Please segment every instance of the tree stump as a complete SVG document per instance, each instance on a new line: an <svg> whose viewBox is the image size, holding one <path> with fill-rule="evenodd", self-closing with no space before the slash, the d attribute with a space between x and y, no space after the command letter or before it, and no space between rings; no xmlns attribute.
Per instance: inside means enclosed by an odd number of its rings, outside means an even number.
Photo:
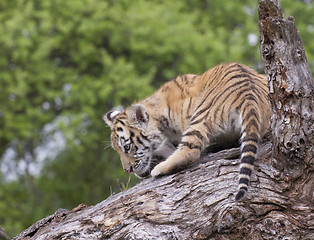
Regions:
<svg viewBox="0 0 314 240"><path fill-rule="evenodd" d="M261 0L259 6L259 22L261 41L260 46L265 72L268 78L273 112L271 127L272 128L273 156L277 161L283 171L288 175L291 169L302 168L308 164L313 165L314 146L314 104L313 100L314 92L314 84L310 69L308 65L303 45L293 17L284 19L277 0ZM294 170L292 175L300 174Z"/></svg>

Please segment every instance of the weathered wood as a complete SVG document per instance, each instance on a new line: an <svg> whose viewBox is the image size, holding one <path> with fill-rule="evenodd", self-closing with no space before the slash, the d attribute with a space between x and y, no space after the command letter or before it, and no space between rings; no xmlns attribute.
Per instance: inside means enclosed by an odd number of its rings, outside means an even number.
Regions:
<svg viewBox="0 0 314 240"><path fill-rule="evenodd" d="M288 174L291 168L304 167L308 164L313 165L314 145L314 84L311 72L308 65L300 35L297 29L293 18L284 19L279 4L277 0L261 0L259 6L259 23L261 40L260 45L261 53L264 64L265 72L269 81L270 93L270 97L272 101L273 116L271 125L273 130L273 157L277 160L282 169ZM292 174L300 175L294 170Z"/></svg>
<svg viewBox="0 0 314 240"><path fill-rule="evenodd" d="M258 158L249 193L243 202L234 202L234 194L237 190L237 181L239 162L239 149L226 150L203 157L202 162L177 174L160 178L155 180L146 179L130 189L110 197L97 205L88 207L83 205L71 211L58 210L55 214L44 219L16 237L15 240L26 239L179 239L243 239L244 235L246 239L313 239L314 233L312 212L313 206L297 201L294 197L293 186L303 186L303 190L295 188L295 192L301 191L304 195L308 195L314 185L313 174L293 182L275 179L281 174L273 169L270 163L271 144L267 142L260 146Z"/></svg>
<svg viewBox="0 0 314 240"><path fill-rule="evenodd" d="M261 39L261 49L266 73L269 77L274 114L272 121L272 136L274 143L266 141L259 146L256 164L252 175L250 190L242 202L234 202L234 195L237 191L237 183L239 164L239 149L231 149L203 156L198 163L176 174L156 179L146 179L130 189L115 195L94 206L81 205L71 211L59 210L54 214L38 222L17 236L14 240L29 239L170 239L213 239L217 240L228 239L278 239L293 240L298 239L307 240L314 239L314 218L313 123L313 91L303 48L293 20L284 20L278 2L273 0L260 0L259 10Z"/></svg>

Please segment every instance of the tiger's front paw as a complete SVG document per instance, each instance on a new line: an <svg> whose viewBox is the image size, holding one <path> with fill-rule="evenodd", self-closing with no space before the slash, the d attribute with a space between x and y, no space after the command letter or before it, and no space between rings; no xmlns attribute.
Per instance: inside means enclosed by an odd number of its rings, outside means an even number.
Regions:
<svg viewBox="0 0 314 240"><path fill-rule="evenodd" d="M155 166L153 170L151 171L151 175L152 177L156 177L166 175L170 173L170 170L168 165L165 160L165 162L162 162Z"/></svg>

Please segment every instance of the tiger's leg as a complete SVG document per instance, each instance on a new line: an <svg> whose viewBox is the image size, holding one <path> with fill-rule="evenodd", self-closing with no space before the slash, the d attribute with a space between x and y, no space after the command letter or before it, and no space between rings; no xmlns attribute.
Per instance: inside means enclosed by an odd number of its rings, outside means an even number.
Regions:
<svg viewBox="0 0 314 240"><path fill-rule="evenodd" d="M181 141L177 148L171 156L165 161L160 163L152 170L151 175L153 177L170 174L179 170L185 168L192 163L199 159L201 153L207 143L207 133L202 133L196 126L189 129L183 133L183 136Z"/></svg>
<svg viewBox="0 0 314 240"><path fill-rule="evenodd" d="M169 139L165 139L155 152L153 154L153 159L155 159L158 163L163 161L167 159L176 149L176 147Z"/></svg>

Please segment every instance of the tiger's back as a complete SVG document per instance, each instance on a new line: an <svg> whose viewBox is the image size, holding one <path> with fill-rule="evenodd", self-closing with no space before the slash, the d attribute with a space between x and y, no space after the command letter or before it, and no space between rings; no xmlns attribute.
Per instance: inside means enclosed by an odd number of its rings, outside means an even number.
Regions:
<svg viewBox="0 0 314 240"><path fill-rule="evenodd" d="M239 178L239 191L236 197L237 200L241 199L247 190L257 150L258 141L262 137L269 127L270 109L266 76L257 74L254 70L237 63L229 64L221 64L207 71L202 75L189 74L180 76L173 80L166 83L151 96L126 109L121 113L117 113L112 117L112 112L108 113L105 118L106 122L111 126L113 143L114 147L124 159L124 166L137 173L135 162L148 166L145 173L151 172L152 177L171 173L187 166L198 159L201 153L208 144L223 138L224 135L233 136L241 139L241 162ZM122 134L127 132L128 125L134 127L145 137L153 139L149 132L150 130L157 140L146 154L146 160L134 157L138 155L136 151L144 141L141 137L133 138L129 135L133 148L130 154L123 151L123 143L115 144L115 139L128 138ZM121 119L128 119L121 128ZM165 139L158 139L158 134L163 135ZM117 127L120 123L119 132L117 134ZM140 176L142 172L138 171Z"/></svg>

